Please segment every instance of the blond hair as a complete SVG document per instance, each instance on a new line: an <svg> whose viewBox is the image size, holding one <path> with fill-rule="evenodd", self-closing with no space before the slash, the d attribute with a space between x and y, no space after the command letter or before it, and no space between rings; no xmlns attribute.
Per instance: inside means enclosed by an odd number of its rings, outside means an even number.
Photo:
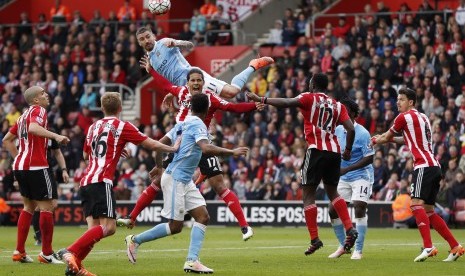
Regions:
<svg viewBox="0 0 465 276"><path fill-rule="evenodd" d="M120 108L122 104L120 93L116 92L105 92L101 98L101 108L105 115L117 115L120 110Z"/></svg>

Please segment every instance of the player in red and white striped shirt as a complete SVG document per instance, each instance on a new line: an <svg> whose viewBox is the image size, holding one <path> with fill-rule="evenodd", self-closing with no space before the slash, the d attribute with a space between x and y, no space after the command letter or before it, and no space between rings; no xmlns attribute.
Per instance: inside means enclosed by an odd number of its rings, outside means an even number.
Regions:
<svg viewBox="0 0 465 276"><path fill-rule="evenodd" d="M22 210L18 220L18 238L16 248L12 257L13 261L25 263L32 262L32 258L27 255L25 251L25 244L28 234L34 210L38 207L40 211L40 229L42 233L42 250L38 257L39 262L46 263L63 263L57 259L52 248L52 244L54 220L53 215L54 208L53 199L57 199L57 187L48 164L47 157L47 149L48 139L54 139L60 144L68 144L69 138L54 133L47 130L47 113L45 108L49 106L49 98L47 93L42 87L34 86L27 89L24 93L25 100L30 106L18 119L16 123L5 136L3 140L4 145L14 158L13 168L15 177L18 181L25 208ZM18 150L13 142L18 138Z"/></svg>
<svg viewBox="0 0 465 276"><path fill-rule="evenodd" d="M398 93L397 102L397 106L400 113L395 119L393 125L388 131L381 135L372 136L372 144L384 144L390 142L394 142L398 144L406 144L413 156L414 162L414 170L413 174L411 195L412 199L411 208L416 220L417 225L423 240L423 252L413 260L416 262L421 262L432 256L436 255L438 251L432 244L430 229L430 225L448 242L451 248L449 256L443 261L454 261L459 257L465 253L464 248L459 244L450 231L447 225L441 217L434 212L435 201L440 185L442 174L439 162L435 159L432 148L432 137L431 126L428 117L415 109L416 99L416 94L414 90L407 88L401 88ZM404 137L394 137L401 134Z"/></svg>
<svg viewBox="0 0 465 276"><path fill-rule="evenodd" d="M304 118L304 131L308 147L301 171L302 181L304 212L307 226L311 240L310 247L305 251L306 255L312 254L324 245L318 237L317 218L317 207L315 203L316 187L323 181L324 187L333 206L344 225L346 236L344 247L347 252L352 248L358 235L352 224L347 208L346 203L337 191L340 174L341 150L335 132L336 126L341 123L347 131L346 147L342 155L345 160L349 160L355 133L353 124L344 105L323 93L327 89L328 79L325 74L314 74L309 83L310 92L304 93L294 98L270 98L260 97L256 94L248 93L249 99L282 108L291 107L299 108Z"/></svg>
<svg viewBox="0 0 465 276"><path fill-rule="evenodd" d="M179 109L176 119L177 123L183 121L190 112L190 100L193 95L200 93L204 93L208 96L210 105L207 115L204 122L208 128L212 118L217 110L229 111L239 113L245 113L259 108L263 108L263 105L258 103L242 103L236 104L228 102L222 99L214 93L203 90L204 83L204 77L202 72L199 68L194 68L190 70L187 76L188 82L186 86L177 86L172 84L151 67L146 58L141 58L141 65L155 78L155 89L157 93L167 94L171 94L177 97L178 101ZM247 240L253 235L253 231L247 222L237 195L225 185L219 160L216 156L202 155L199 166L202 175L204 175L209 179L209 183L215 191L225 202L238 221L243 235L243 239ZM135 207L128 218L117 219L119 224L132 228L135 220L142 210L152 202L159 190L159 183L153 182L150 186L145 189L138 200Z"/></svg>
<svg viewBox="0 0 465 276"><path fill-rule="evenodd" d="M124 151L125 144L130 142L151 150L162 152L174 152L178 149L180 140L173 147L165 145L144 135L132 124L118 119L122 106L120 94L116 92L107 92L101 97L102 109L105 117L97 121L90 126L85 140L83 154L84 158L89 160L86 171L80 183L80 188L83 210L89 229L69 247L58 252L59 256L67 262L68 270L79 275L86 275L81 263L91 250L94 244L103 238L114 234L116 227L115 200L113 194L113 181L116 166L122 154L128 155Z"/></svg>

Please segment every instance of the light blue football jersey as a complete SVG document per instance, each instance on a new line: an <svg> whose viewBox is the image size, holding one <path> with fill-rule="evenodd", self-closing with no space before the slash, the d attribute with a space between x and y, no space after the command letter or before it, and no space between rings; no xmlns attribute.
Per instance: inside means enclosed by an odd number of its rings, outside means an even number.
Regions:
<svg viewBox="0 0 465 276"><path fill-rule="evenodd" d="M167 48L164 43L167 39L165 38L160 40L156 41L155 45L152 51L148 53L149 57L151 66L161 75L170 81L174 85L178 86L182 86L186 85L187 81L187 75L191 67L180 51L178 47Z"/></svg>
<svg viewBox="0 0 465 276"><path fill-rule="evenodd" d="M177 124L166 134L171 140L174 143L179 135L182 135L180 148L178 150L174 155L173 161L168 166L166 170L167 173L171 174L174 180L187 184L191 181L194 173L198 165L202 155L201 149L198 145L197 142L204 139L209 141L207 128L203 121L198 116L187 116L185 120Z"/></svg>
<svg viewBox="0 0 465 276"><path fill-rule="evenodd" d="M351 154L351 158L349 161L343 160L341 162L341 167L347 167L357 162L363 158L367 156L374 155L374 150L371 144L371 138L369 133L361 124L354 123L355 131L355 137L353 145ZM372 164L370 164L364 167L347 173L341 176L341 180L345 181L350 182L361 179L364 179L372 183L374 182L374 172ZM339 125L335 130L335 134L341 147L341 150L344 150L346 145L346 132L343 126Z"/></svg>

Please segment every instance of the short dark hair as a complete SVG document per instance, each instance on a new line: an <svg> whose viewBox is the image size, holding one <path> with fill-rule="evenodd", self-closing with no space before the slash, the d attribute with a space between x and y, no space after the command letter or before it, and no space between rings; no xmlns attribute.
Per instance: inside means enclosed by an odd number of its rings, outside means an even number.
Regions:
<svg viewBox="0 0 465 276"><path fill-rule="evenodd" d="M191 108L193 113L202 114L208 113L207 112L209 107L209 100L207 95L202 93L200 93L192 96L191 101Z"/></svg>
<svg viewBox="0 0 465 276"><path fill-rule="evenodd" d="M353 117L358 117L360 111L359 108L358 104L355 101L348 97L344 97L346 98L341 99L340 103L344 104L344 105L349 112L352 112L356 115Z"/></svg>
<svg viewBox="0 0 465 276"><path fill-rule="evenodd" d="M203 80L204 80L204 76L202 70L199 68L195 67L191 69L190 69L187 75L187 81L191 80L190 79L190 76L195 73L197 73L201 75L202 79Z"/></svg>
<svg viewBox="0 0 465 276"><path fill-rule="evenodd" d="M152 30L148 27L140 27L136 32L136 37L141 34L145 32L151 32L152 34Z"/></svg>
<svg viewBox="0 0 465 276"><path fill-rule="evenodd" d="M417 98L415 91L409 88L401 88L398 93L400 95L404 95L406 96L408 100L412 100L414 105L416 104Z"/></svg>
<svg viewBox="0 0 465 276"><path fill-rule="evenodd" d="M317 73L313 75L313 84L316 90L320 91L322 92L326 90L329 82L327 75L321 73Z"/></svg>

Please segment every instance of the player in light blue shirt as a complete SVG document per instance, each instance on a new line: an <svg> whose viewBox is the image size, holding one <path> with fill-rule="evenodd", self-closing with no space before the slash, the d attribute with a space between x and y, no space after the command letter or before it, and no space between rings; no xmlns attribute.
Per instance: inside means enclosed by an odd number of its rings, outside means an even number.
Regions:
<svg viewBox="0 0 465 276"><path fill-rule="evenodd" d="M354 123L355 131L355 137L351 153L351 157L349 161L341 160L341 175L338 187L339 194L343 197L346 202L352 202L355 209L355 217L356 229L359 234L355 244L355 249L350 259L358 260L362 258L362 253L367 227L367 218L366 213L367 203L371 195L374 178L373 162L374 152L371 142L370 134L362 125L355 123L354 119L359 115L359 106L352 100L347 98L340 101L345 105L351 119ZM341 221L331 204L329 212L333 228L340 245L338 249L328 257L330 258L337 258L344 254L349 253L344 251L345 232ZM346 132L342 126L338 126L334 132L337 137L342 150L345 148Z"/></svg>
<svg viewBox="0 0 465 276"><path fill-rule="evenodd" d="M213 273L213 270L200 263L199 254L205 237L205 233L209 218L204 199L192 180L195 171L203 154L221 155L225 156L230 155L241 156L248 152L248 148L240 147L232 150L215 146L210 143L207 132L207 128L203 121L208 111L209 101L207 94L194 94L191 99L191 107L192 115L187 117L184 121L179 123L160 140L163 143L175 142L181 135L181 144L179 149L175 154L173 160L162 175L161 186L164 195L163 199L164 203L161 215L169 220L169 222L159 224L151 229L137 235L130 235L126 237L127 253L130 262L136 263L137 249L143 243L182 232L185 213L189 213L195 220L191 232L191 239L187 257L183 271L199 273ZM161 161L158 155L157 162Z"/></svg>
<svg viewBox="0 0 465 276"><path fill-rule="evenodd" d="M170 38L164 38L158 41L150 29L146 27L140 27L136 33L136 35L139 45L147 52L151 65L159 74L163 76L176 86L184 86L187 82L187 74L192 67L184 57L180 50L189 50L194 47L193 43L188 41L178 40ZM214 78L204 71L203 72L205 84L204 88L219 95L224 98L232 98L240 92L253 72L273 63L275 61L270 57L261 57L250 61L249 66L244 70L233 78L231 85L218 79Z"/></svg>

